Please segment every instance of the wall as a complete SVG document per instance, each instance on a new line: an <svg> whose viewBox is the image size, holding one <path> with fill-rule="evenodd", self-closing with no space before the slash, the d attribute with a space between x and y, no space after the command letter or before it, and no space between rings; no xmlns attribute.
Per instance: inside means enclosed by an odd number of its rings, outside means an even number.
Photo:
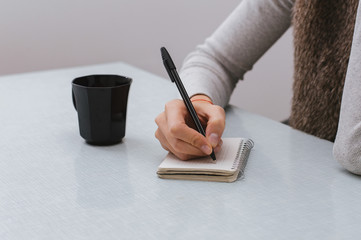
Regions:
<svg viewBox="0 0 361 240"><path fill-rule="evenodd" d="M48 69L117 61L123 61L159 75L166 77L160 58L159 48L164 45L171 51L176 65L180 66L184 57L208 36L239 3L239 0L199 0L195 1L185 0L155 0L151 1L139 0L36 0L29 1L10 0L2 0L0 10L0 75ZM245 80L239 83L232 98L231 103L251 111L279 120L287 117L289 113L289 105L291 96L292 54L291 33L287 32L283 38L255 65L254 70L246 74Z"/></svg>

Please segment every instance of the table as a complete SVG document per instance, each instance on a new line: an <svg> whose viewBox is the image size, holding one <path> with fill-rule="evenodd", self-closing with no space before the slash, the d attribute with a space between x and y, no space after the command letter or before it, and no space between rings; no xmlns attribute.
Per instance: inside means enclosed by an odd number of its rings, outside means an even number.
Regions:
<svg viewBox="0 0 361 240"><path fill-rule="evenodd" d="M0 77L0 190L0 239L209 239L357 239L361 232L361 178L342 169L332 156L332 143L303 133L277 122L232 106L226 107L227 119L225 137L248 137L254 139L255 145L250 155L244 178L232 183L184 181L158 179L155 171L166 154L154 136L156 125L153 119L162 111L165 102L177 96L176 88L170 81L121 62L5 76ZM129 99L126 136L121 144L99 147L87 145L79 135L77 117L71 99L71 80L77 76L103 73L125 75L133 78Z"/></svg>

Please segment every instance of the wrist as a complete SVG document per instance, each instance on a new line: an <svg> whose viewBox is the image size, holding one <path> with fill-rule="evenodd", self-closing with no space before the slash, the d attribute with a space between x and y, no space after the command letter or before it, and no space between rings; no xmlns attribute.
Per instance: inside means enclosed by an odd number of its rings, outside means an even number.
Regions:
<svg viewBox="0 0 361 240"><path fill-rule="evenodd" d="M191 98L191 102L195 102L197 101L207 103L209 103L213 105L213 102L211 98L206 95L200 94L196 94L198 95L193 95Z"/></svg>

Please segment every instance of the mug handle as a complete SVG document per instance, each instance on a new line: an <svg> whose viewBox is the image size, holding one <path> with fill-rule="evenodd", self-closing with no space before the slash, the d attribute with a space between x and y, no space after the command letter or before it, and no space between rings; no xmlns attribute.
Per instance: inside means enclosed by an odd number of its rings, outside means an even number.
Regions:
<svg viewBox="0 0 361 240"><path fill-rule="evenodd" d="M75 110L77 110L75 98L74 92L72 89L72 99Z"/></svg>

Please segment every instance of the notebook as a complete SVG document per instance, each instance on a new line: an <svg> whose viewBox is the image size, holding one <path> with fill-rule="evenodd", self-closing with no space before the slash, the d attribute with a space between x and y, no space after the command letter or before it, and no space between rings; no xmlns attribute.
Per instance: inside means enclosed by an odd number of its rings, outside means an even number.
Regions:
<svg viewBox="0 0 361 240"><path fill-rule="evenodd" d="M168 154L159 166L157 173L160 178L169 179L195 180L225 182L233 182L242 176L243 176L245 167L248 159L249 154L254 145L253 141L251 139L239 138L222 138L223 144L220 152L216 153L216 162L213 161L210 156L184 161L180 160L173 153L168 153Z"/></svg>

